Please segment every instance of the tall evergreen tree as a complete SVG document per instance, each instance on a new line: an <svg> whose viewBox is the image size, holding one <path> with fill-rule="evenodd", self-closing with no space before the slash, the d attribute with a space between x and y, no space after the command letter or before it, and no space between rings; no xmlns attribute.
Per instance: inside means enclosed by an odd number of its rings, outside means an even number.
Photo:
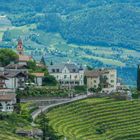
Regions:
<svg viewBox="0 0 140 140"><path fill-rule="evenodd" d="M52 59L50 65L53 65Z"/></svg>
<svg viewBox="0 0 140 140"><path fill-rule="evenodd" d="M140 65L138 65L137 72L137 90L140 91Z"/></svg>
<svg viewBox="0 0 140 140"><path fill-rule="evenodd" d="M42 56L40 63L44 65L46 65L46 63L44 57Z"/></svg>

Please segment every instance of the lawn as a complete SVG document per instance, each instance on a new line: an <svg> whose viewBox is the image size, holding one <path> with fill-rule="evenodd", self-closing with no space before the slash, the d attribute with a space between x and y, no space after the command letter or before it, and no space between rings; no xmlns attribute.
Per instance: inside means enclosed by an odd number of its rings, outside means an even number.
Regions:
<svg viewBox="0 0 140 140"><path fill-rule="evenodd" d="M138 100L130 101L117 101L112 99L102 98L89 98L91 99L86 99L55 108L50 111L46 114L48 116L49 120L49 124L54 130L58 135L62 135L68 139L66 140L138 140L140 137L140 103Z"/></svg>

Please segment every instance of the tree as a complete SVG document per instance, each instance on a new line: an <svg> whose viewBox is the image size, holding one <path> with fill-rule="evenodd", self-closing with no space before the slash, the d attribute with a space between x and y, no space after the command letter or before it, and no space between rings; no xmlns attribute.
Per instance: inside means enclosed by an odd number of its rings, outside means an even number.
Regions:
<svg viewBox="0 0 140 140"><path fill-rule="evenodd" d="M52 59L50 65L53 65Z"/></svg>
<svg viewBox="0 0 140 140"><path fill-rule="evenodd" d="M44 86L48 85L55 86L57 85L57 81L56 81L55 77L51 76L52 75L48 75L46 76L45 76L43 80L43 84Z"/></svg>
<svg viewBox="0 0 140 140"><path fill-rule="evenodd" d="M44 65L45 67L46 63L44 57L42 56L40 63Z"/></svg>
<svg viewBox="0 0 140 140"><path fill-rule="evenodd" d="M41 129L43 133L42 140L58 140L62 137L60 136L55 135L54 131L53 130L49 125L49 120L46 115L42 112L39 118L39 123L40 129Z"/></svg>
<svg viewBox="0 0 140 140"><path fill-rule="evenodd" d="M36 70L36 62L31 60L27 62L27 65L30 70Z"/></svg>
<svg viewBox="0 0 140 140"><path fill-rule="evenodd" d="M0 49L0 62L2 67L3 65L3 67L9 64L11 63L9 62L16 62L18 59L18 55L15 53L17 52L15 52L11 49Z"/></svg>
<svg viewBox="0 0 140 140"><path fill-rule="evenodd" d="M137 90L140 91L140 65L138 65L137 72Z"/></svg>
<svg viewBox="0 0 140 140"><path fill-rule="evenodd" d="M93 70L94 68L90 66L87 66L87 70Z"/></svg>
<svg viewBox="0 0 140 140"><path fill-rule="evenodd" d="M49 128L48 124L48 120L44 113L41 113L40 118L40 122L39 120L40 127L43 133L42 140L48 140L46 139L47 137L47 132Z"/></svg>

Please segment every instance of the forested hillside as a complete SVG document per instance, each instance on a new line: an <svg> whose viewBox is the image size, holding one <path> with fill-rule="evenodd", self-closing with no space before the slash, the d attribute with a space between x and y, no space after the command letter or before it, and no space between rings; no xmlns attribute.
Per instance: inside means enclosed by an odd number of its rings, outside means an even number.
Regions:
<svg viewBox="0 0 140 140"><path fill-rule="evenodd" d="M18 26L28 24L35 23L39 23L39 29L50 31L56 31L60 33L64 38L70 42L75 43L81 44L108 45L115 45L135 48L139 49L140 44L139 40L140 32L139 30L140 26L140 2L137 0L115 0L117 1L109 0L70 0L66 2L63 0L38 0L40 1L32 0L31 1L25 0L6 0L8 1L0 0L0 10L4 12L10 13L9 18L12 20L13 24ZM16 14L15 16L11 15L11 13ZM40 12L42 14L36 14Z"/></svg>

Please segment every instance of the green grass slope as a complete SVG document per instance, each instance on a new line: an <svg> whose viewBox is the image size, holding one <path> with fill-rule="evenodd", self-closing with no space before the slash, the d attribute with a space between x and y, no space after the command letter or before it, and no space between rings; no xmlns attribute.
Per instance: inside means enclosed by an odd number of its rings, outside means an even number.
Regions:
<svg viewBox="0 0 140 140"><path fill-rule="evenodd" d="M68 139L69 140L139 140L140 138L140 103L138 100L132 101L115 101L112 99L105 99L107 98L99 99L91 99L93 98L79 101L60 107L58 107L50 111L47 115L50 120L50 126L52 126L54 130L59 134L57 135L62 135Z"/></svg>

